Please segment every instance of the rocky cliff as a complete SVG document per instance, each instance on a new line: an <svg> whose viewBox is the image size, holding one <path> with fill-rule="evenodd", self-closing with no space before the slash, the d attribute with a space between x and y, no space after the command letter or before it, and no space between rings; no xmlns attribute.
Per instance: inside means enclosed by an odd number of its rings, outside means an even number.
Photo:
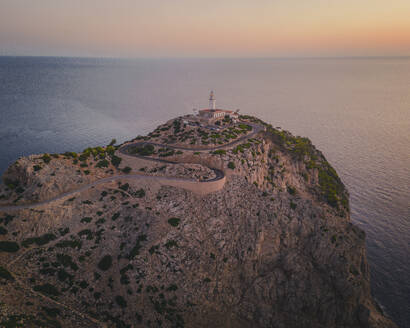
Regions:
<svg viewBox="0 0 410 328"><path fill-rule="evenodd" d="M4 175L0 193L0 290L0 326L43 327L334 327L396 327L382 312L371 296L364 232L350 222L348 193L334 170L308 139L294 136L252 117L242 116L242 122L264 127L253 135L213 150L187 150L169 153L166 161L155 161L161 151L134 158L122 153L118 147L89 149L80 154L45 155L19 159ZM199 192L210 179L217 181L220 170L225 176L218 190L204 194ZM198 182L192 189L166 182L172 178ZM190 132L189 127L179 125L176 135Z"/></svg>

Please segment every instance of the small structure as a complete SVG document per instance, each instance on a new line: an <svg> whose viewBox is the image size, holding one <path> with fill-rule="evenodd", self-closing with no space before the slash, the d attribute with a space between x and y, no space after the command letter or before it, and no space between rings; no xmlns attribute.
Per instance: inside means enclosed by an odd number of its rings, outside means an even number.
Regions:
<svg viewBox="0 0 410 328"><path fill-rule="evenodd" d="M221 109L216 109L216 103L214 93L215 92L211 91L209 101L209 108L205 109L199 110L199 114L200 118L206 119L209 122L217 120L223 118L227 116L232 119L236 120L239 116L238 111L227 110Z"/></svg>

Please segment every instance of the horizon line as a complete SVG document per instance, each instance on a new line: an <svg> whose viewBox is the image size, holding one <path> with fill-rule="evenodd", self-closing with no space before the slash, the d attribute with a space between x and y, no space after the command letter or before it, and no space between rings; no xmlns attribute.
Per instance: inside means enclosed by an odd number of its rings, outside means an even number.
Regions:
<svg viewBox="0 0 410 328"><path fill-rule="evenodd" d="M87 59L129 60L150 60L195 59L210 59L208 60L216 59L255 60L282 60L315 59L410 59L410 55L362 55L318 56L253 56L245 57L223 56L207 56L203 57L199 56L149 56L143 57L99 56L89 56L57 55L0 55L0 58L4 57L19 58L64 58Z"/></svg>

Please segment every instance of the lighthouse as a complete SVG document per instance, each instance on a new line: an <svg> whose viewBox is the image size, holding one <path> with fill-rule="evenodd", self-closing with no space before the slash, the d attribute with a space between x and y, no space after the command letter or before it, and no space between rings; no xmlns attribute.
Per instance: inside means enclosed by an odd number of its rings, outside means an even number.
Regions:
<svg viewBox="0 0 410 328"><path fill-rule="evenodd" d="M209 105L209 109L211 110L215 110L216 108L215 100L214 96L214 92L212 91L210 92Z"/></svg>

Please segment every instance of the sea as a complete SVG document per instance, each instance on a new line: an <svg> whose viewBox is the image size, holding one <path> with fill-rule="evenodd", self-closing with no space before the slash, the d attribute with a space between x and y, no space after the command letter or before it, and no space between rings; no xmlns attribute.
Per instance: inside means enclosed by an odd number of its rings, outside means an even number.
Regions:
<svg viewBox="0 0 410 328"><path fill-rule="evenodd" d="M106 145L114 138L120 142L148 133L158 125L178 115L189 114L196 110L207 107L210 90L214 90L218 108L239 109L240 113L255 115L277 127L281 127L297 135L309 137L337 171L350 192L351 214L352 221L366 232L367 257L370 266L372 292L384 310L401 328L410 327L410 58L364 58L200 59L120 59L45 57L0 57L0 174L19 157L35 153L59 153L67 151L80 151L90 146Z"/></svg>

